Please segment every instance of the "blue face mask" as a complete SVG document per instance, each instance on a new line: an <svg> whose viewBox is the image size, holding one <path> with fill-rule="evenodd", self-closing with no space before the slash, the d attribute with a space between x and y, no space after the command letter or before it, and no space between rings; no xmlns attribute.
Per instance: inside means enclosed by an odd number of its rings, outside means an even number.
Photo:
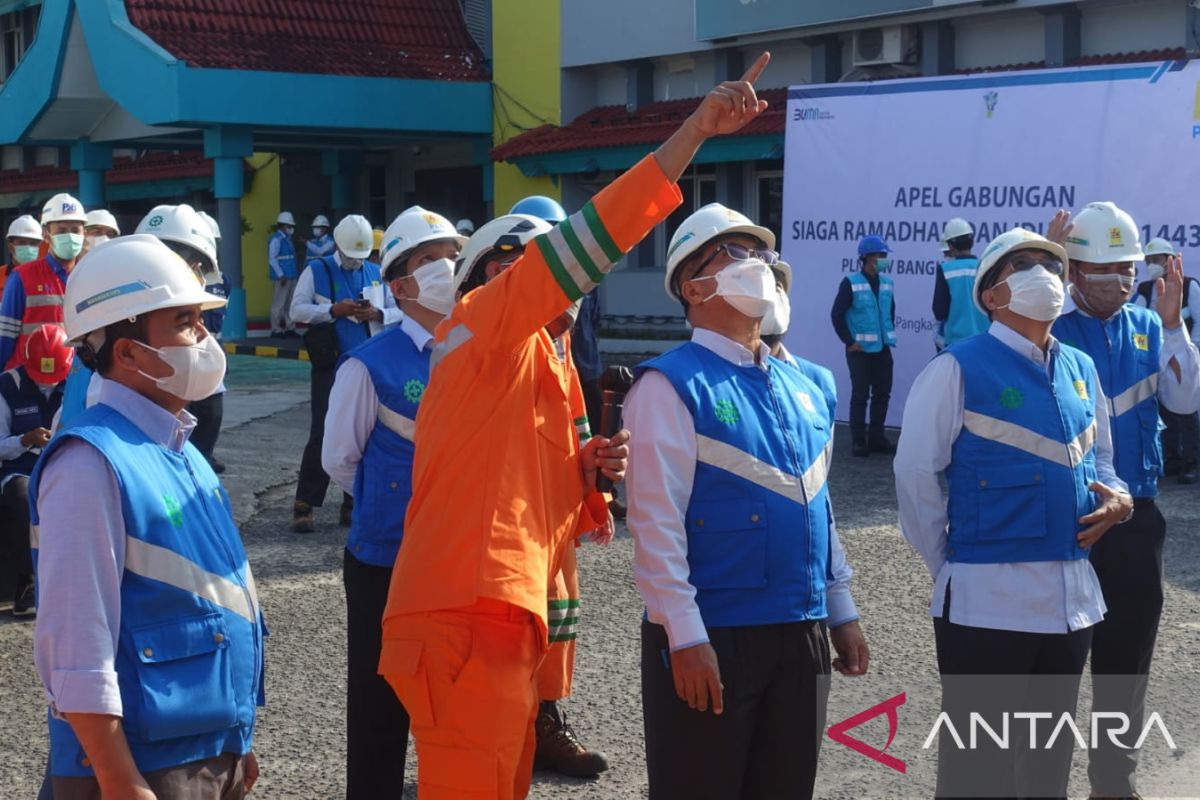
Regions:
<svg viewBox="0 0 1200 800"><path fill-rule="evenodd" d="M892 261L890 258L881 258L876 260L875 267L877 272L883 274L891 271Z"/></svg>

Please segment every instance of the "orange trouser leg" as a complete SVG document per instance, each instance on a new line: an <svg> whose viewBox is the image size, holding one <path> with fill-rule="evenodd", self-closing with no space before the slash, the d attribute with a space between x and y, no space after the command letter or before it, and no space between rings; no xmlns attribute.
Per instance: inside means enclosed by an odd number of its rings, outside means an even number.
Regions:
<svg viewBox="0 0 1200 800"><path fill-rule="evenodd" d="M395 616L384 622L380 670L409 713L418 759L418 797L422 800L519 800L528 794L535 744L533 723L538 709L534 676L543 653L538 622L531 614L508 604L484 599L469 608Z"/></svg>
<svg viewBox="0 0 1200 800"><path fill-rule="evenodd" d="M577 565L574 544L567 544L563 549L559 570L548 588L548 627L549 649L537 675L538 695L541 701L556 701L571 695L576 643L576 626L580 610L580 597Z"/></svg>

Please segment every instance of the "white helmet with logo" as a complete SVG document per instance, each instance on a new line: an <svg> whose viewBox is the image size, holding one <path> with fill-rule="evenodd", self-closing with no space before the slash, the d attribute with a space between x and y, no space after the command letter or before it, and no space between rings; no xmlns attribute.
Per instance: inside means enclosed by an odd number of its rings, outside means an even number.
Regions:
<svg viewBox="0 0 1200 800"><path fill-rule="evenodd" d="M136 234L149 234L165 241L173 242L190 247L198 252L210 262L209 267L202 272L208 273L217 269L217 257L216 246L211 227L190 205L161 205L154 208L140 221L135 231Z"/></svg>
<svg viewBox="0 0 1200 800"><path fill-rule="evenodd" d="M291 212L287 211L283 211L277 216L276 225L282 225L295 226L295 221Z"/></svg>
<svg viewBox="0 0 1200 800"><path fill-rule="evenodd" d="M973 294L973 299L978 309L986 314L988 310L982 304L981 293L985 285L988 273L1006 256L1019 250L1034 249L1046 251L1062 263L1065 277L1069 257L1063 247L1030 230L1018 227L1005 232L993 238L981 256L976 273Z"/></svg>
<svg viewBox="0 0 1200 800"><path fill-rule="evenodd" d="M1168 239L1157 237L1150 240L1144 249L1144 255L1147 257L1155 255L1163 255L1174 256L1178 254L1174 247Z"/></svg>
<svg viewBox="0 0 1200 800"><path fill-rule="evenodd" d="M204 291L190 268L156 236L135 234L102 243L91 249L87 257L80 260L71 274L64 296L64 326L70 343L77 344L88 334L102 330L112 324L160 309L197 305L206 310L223 307L227 300Z"/></svg>
<svg viewBox="0 0 1200 800"><path fill-rule="evenodd" d="M363 259L370 255L373 248L373 231L370 223L364 216L351 214L345 217L335 227L333 235L336 246L343 255L350 258Z"/></svg>
<svg viewBox="0 0 1200 800"><path fill-rule="evenodd" d="M1089 204L1075 216L1072 229L1066 238L1065 248L1069 257L1074 261L1102 264L1143 260L1143 253L1140 244L1140 232L1131 216L1111 202L1094 202Z"/></svg>
<svg viewBox="0 0 1200 800"><path fill-rule="evenodd" d="M322 214L317 216L313 219L311 227L316 228L330 228L330 220L324 215Z"/></svg>
<svg viewBox="0 0 1200 800"><path fill-rule="evenodd" d="M78 199L67 193L60 193L53 196L44 204L41 215L41 225L45 226L52 222L70 221L86 223L87 219L83 206Z"/></svg>
<svg viewBox="0 0 1200 800"><path fill-rule="evenodd" d="M552 226L542 219L526 214L508 214L482 225L470 238L461 252L455 268L455 286L456 292L465 283L478 264L488 255L496 250L517 252L524 249L535 237L551 230Z"/></svg>
<svg viewBox="0 0 1200 800"><path fill-rule="evenodd" d="M464 218L458 220L455 224L456 231L465 236L471 236L475 231L475 226L471 219Z"/></svg>
<svg viewBox="0 0 1200 800"><path fill-rule="evenodd" d="M970 224L963 218L952 218L944 224L941 235L941 241L944 242L963 236L974 236L974 231Z"/></svg>
<svg viewBox="0 0 1200 800"><path fill-rule="evenodd" d="M392 263L412 250L422 244L445 239L452 240L461 248L467 244L467 237L461 235L446 217L417 206L413 206L399 214L385 230L381 247L381 268L385 274Z"/></svg>
<svg viewBox="0 0 1200 800"><path fill-rule="evenodd" d="M16 218L9 226L6 237L7 239L18 238L34 239L39 241L43 239L43 230L40 224L31 215L23 215Z"/></svg>
<svg viewBox="0 0 1200 800"><path fill-rule="evenodd" d="M711 240L719 236L741 233L751 235L764 242L767 248L774 249L776 245L775 234L766 228L757 225L740 213L717 203L711 203L701 208L685 219L673 235L667 253L667 266L664 285L669 296L679 297L672 285L672 277L681 263ZM790 266L787 271L790 285Z"/></svg>
<svg viewBox="0 0 1200 800"><path fill-rule="evenodd" d="M94 209L86 213L85 231L88 228L100 226L108 228L114 231L116 235L120 235L120 231L118 223L113 214L106 209Z"/></svg>

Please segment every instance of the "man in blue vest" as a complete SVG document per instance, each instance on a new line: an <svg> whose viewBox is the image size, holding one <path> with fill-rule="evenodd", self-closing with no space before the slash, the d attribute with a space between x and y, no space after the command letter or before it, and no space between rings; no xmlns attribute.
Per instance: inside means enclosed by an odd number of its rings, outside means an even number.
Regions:
<svg viewBox="0 0 1200 800"><path fill-rule="evenodd" d="M946 347L987 330L990 321L976 306L972 299L978 260L972 253L974 242L974 231L968 222L961 218L953 218L943 226L942 239L948 249L944 260L939 264L935 277L935 288L932 307L933 314L942 329L942 346Z"/></svg>
<svg viewBox="0 0 1200 800"><path fill-rule="evenodd" d="M333 232L337 251L333 255L310 262L297 281L290 317L311 327L331 325L336 337L336 349L339 354L346 354L384 328L398 323L401 317L391 293L384 291L379 265L366 259L373 247L372 228L364 216L350 215L340 221ZM336 357L328 362L316 357L310 348L311 378L311 417L309 438L303 453L293 511L292 531L309 534L315 530L314 508L322 506L330 479L321 464L321 451L329 394L334 382ZM345 527L350 527L353 502L351 496L344 492L339 521Z"/></svg>
<svg viewBox="0 0 1200 800"><path fill-rule="evenodd" d="M952 345L919 373L907 399L894 469L902 533L924 559L934 583L931 604L943 708L958 732L958 741L940 729L937 796L1066 797L1074 738L1061 735L1047 751L1048 730L1034 745L1014 721L1015 743L1010 749L983 747L966 749L959 744L967 734L969 712L979 713L993 730L1001 730L1001 714L1028 712L1074 715L1078 687L1094 629L1106 610L1098 579L1086 556L1098 539L1132 512L1133 502L1113 468L1107 402L1092 358L1057 341L1049 333L1063 305L1066 255L1061 246L1020 227L993 238L979 262L974 300L993 320L988 332ZM942 473L949 489L946 500L938 482Z"/></svg>
<svg viewBox="0 0 1200 800"><path fill-rule="evenodd" d="M336 247L333 237L329 234L330 222L326 215L320 214L313 219L311 228L312 236L306 243L306 261L311 261L315 259L332 255Z"/></svg>
<svg viewBox="0 0 1200 800"><path fill-rule="evenodd" d="M25 351L23 365L0 374L0 520L4 527L18 575L12 611L17 618L36 614L33 568L30 546L30 524L28 494L28 479L43 448L49 440L54 417L62 402L65 379L73 361L74 351L66 343L66 336L61 326L46 324L31 333L24 343Z"/></svg>
<svg viewBox="0 0 1200 800"><path fill-rule="evenodd" d="M858 243L859 271L851 273L841 282L831 310L831 319L836 333L846 346L851 389L849 418L854 456L868 456L870 452L893 454L896 449L884 432L893 380L893 359L891 351L896 344L895 330L894 283L887 273L891 270L890 249L881 237L870 234ZM866 422L868 401L870 405L870 429Z"/></svg>
<svg viewBox="0 0 1200 800"><path fill-rule="evenodd" d="M251 573L227 495L205 460L187 440L195 421L184 409L187 403L210 395L225 373L224 353L200 322L203 311L226 302L204 292L187 265L155 237L136 234L97 245L73 273L64 302L66 334L103 378L99 399L48 444L29 482L40 619L34 633L34 659L50 703L50 773L53 796L59 800L105 796L142 799L241 798L256 780L259 767L251 751L257 706L263 703L263 622ZM80 476L87 476L87 502L80 502Z"/></svg>
<svg viewBox="0 0 1200 800"><path fill-rule="evenodd" d="M278 215L276 229L268 241L268 252L267 257L270 279L273 285L272 302L270 312L271 336L294 335L294 323L289 312L297 285L297 279L299 274L295 246L292 237L295 230L295 222L292 213L285 210Z"/></svg>
<svg viewBox="0 0 1200 800"><path fill-rule="evenodd" d="M394 564L404 532L404 519L411 496L415 425L418 407L429 379L429 363L435 327L455 305L454 264L464 240L439 217L433 227L426 219L430 212L408 210L396 218L385 233L382 257L383 278L404 316L399 325L367 340L342 356L329 400L321 463L334 482L356 499L344 557L344 582L347 604L347 800L379 798L394 792L403 782L410 720L394 692L378 672L381 644L381 624Z"/></svg>
<svg viewBox="0 0 1200 800"><path fill-rule="evenodd" d="M624 407L624 421L631 432L628 524L635 541L635 579L648 611L642 627L641 669L650 798L801 798L812 797L831 666L827 628L839 656L831 665L848 676L865 674L870 657L849 589L850 571L834 527L826 482L834 424L821 386L770 356L759 327L776 297L774 233L716 202L693 213L674 234L668 251L667 292L686 306L693 340L641 365Z"/></svg>
<svg viewBox="0 0 1200 800"><path fill-rule="evenodd" d="M1157 283L1157 313L1130 304L1138 262L1142 257L1139 228L1128 214L1110 202L1089 203L1068 225L1064 213L1055 218L1055 227L1064 233L1066 251L1071 259L1071 294L1077 309L1061 316L1054 327L1055 336L1090 355L1095 361L1112 420L1116 471L1134 497L1134 516L1108 534L1090 554L1099 578L1108 612L1096 629L1092 646L1093 712L1120 712L1128 715L1130 731L1142 731L1147 683L1163 602L1162 571L1166 523L1155 502L1162 458L1158 429L1160 405L1178 414L1195 413L1200 382L1200 365L1181 318L1183 279L1179 259L1175 257ZM1089 751L1089 774L1093 796L1124 797L1134 794L1138 753L1127 740L1127 748L1114 746L1107 736L1101 736L1097 747Z"/></svg>

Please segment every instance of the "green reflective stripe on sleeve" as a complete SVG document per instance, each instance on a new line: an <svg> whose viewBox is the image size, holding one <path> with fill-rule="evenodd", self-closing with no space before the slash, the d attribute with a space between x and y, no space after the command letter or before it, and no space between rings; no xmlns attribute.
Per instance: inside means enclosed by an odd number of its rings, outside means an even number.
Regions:
<svg viewBox="0 0 1200 800"><path fill-rule="evenodd" d="M535 237L534 241L537 245L553 276L569 300L574 301L580 299L584 293L572 278L567 269L560 259L554 247L545 234Z"/></svg>
<svg viewBox="0 0 1200 800"><path fill-rule="evenodd" d="M580 599L567 599L565 600L552 600L548 601L548 606L551 611L572 608L580 608Z"/></svg>
<svg viewBox="0 0 1200 800"><path fill-rule="evenodd" d="M567 634L557 634L549 636L548 639L549 643L566 642L576 640L577 636L574 632Z"/></svg>
<svg viewBox="0 0 1200 800"><path fill-rule="evenodd" d="M576 218L572 217L565 222L560 224L558 228L571 253L587 275L593 282L598 283L603 279L603 272L590 256L575 229Z"/></svg>
<svg viewBox="0 0 1200 800"><path fill-rule="evenodd" d="M581 212L588 225L590 231L611 262L616 262L622 258L623 253L609 235L593 204L589 201L584 206Z"/></svg>

